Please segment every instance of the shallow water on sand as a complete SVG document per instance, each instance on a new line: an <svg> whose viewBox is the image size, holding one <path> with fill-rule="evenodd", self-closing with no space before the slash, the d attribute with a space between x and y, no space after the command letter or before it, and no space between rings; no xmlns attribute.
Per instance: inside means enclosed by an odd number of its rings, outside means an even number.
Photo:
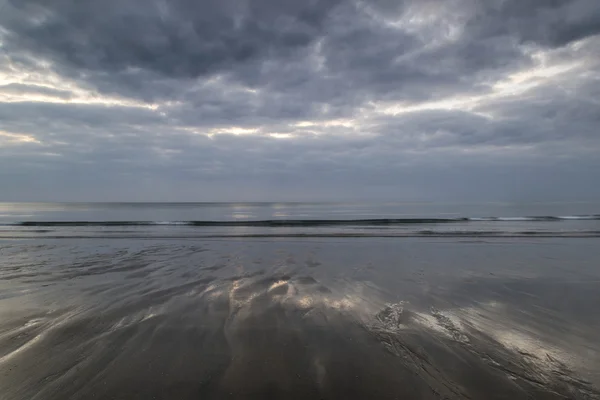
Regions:
<svg viewBox="0 0 600 400"><path fill-rule="evenodd" d="M600 273L596 239L450 239L315 238L309 239L145 240L104 239L0 240L0 391L2 400L41 399L292 399L296 398L349 399L596 399L600 398Z"/></svg>

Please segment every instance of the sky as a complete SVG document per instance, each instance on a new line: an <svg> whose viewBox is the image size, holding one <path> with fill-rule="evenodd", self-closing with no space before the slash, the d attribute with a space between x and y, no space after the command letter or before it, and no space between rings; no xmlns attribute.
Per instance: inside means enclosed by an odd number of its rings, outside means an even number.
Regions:
<svg viewBox="0 0 600 400"><path fill-rule="evenodd" d="M322 200L453 201L600 201L600 1L594 0L107 0L0 0L0 201L295 201Z"/></svg>

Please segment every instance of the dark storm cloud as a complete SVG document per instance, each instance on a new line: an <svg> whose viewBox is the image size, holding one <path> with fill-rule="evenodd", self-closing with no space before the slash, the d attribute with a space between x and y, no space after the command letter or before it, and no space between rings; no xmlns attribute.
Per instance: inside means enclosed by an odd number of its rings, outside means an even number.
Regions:
<svg viewBox="0 0 600 400"><path fill-rule="evenodd" d="M597 32L598 8L594 0L552 1L517 0L481 2L467 0L448 2L432 0L421 2L327 0L306 2L288 1L195 1L177 0L92 2L64 0L50 3L36 0L11 1L0 21L7 32L4 38L6 52L28 52L47 58L63 74L82 80L103 92L124 94L148 100L178 97L186 86L182 81L215 74L228 75L235 81L276 93L295 91L303 102L365 101L374 98L420 99L447 94L458 89L477 90L477 76L517 67L529 61L515 45L526 40L550 46L561 45ZM411 7L446 13L436 23L444 27L457 21L466 23L459 39L428 47L431 26L422 32L393 28L382 20L400 18ZM310 56L318 43L322 66L318 69ZM276 98L279 103L294 99Z"/></svg>
<svg viewBox="0 0 600 400"><path fill-rule="evenodd" d="M6 51L13 53L33 53L48 59L61 74L89 82L102 92L119 92L149 100L176 95L181 86L177 80L186 80L208 75L228 73L237 66L255 64L263 60L285 57L308 45L323 32L328 15L335 7L339 0L298 2L291 0L273 2L269 0L249 1L228 0L198 1L181 0L163 1L111 1L107 3L62 1L50 3L32 0L10 2L11 6L4 7L5 14L0 20L7 32L4 38Z"/></svg>
<svg viewBox="0 0 600 400"><path fill-rule="evenodd" d="M486 195L492 198L525 190L544 196L553 190L544 186L556 177L576 196L593 192L589 183L597 168L600 81L598 77L600 4L595 0L430 0L420 1L172 0L74 1L10 0L0 11L0 181L19 188L24 197L51 193L44 182L59 183L66 200L70 194L80 199L147 199L155 188L169 194L169 200L206 198L236 200L236 187L250 199L343 198L360 192L360 196L417 198ZM38 183L23 186L22 180ZM477 193L469 181L478 183Z"/></svg>
<svg viewBox="0 0 600 400"><path fill-rule="evenodd" d="M372 10L381 17L400 16L411 5L437 7L447 13L447 3L459 8L466 21L465 36L460 44L458 57L473 61L477 65L491 61L495 53L481 45L495 45L485 39L510 35L521 41L531 41L550 46L558 46L600 32L600 13L596 0L564 0L452 1L427 0L422 2L325 0L300 2L291 0L278 1L216 0L193 1L187 0L120 1L112 0L105 2L63 0L52 2L36 0L12 0L3 10L2 24L7 32L6 43L9 51L31 51L47 57L58 64L64 64L85 71L101 71L113 73L141 70L176 78L191 78L215 72L223 72L237 65L289 55L323 37L331 46L331 67L352 68L371 67L383 61L384 66L393 58L415 49L419 44L410 33L387 30L365 10Z"/></svg>
<svg viewBox="0 0 600 400"><path fill-rule="evenodd" d="M232 64L246 62L261 56L275 55L306 45L321 32L328 13L337 4L336 0L299 2L291 0L278 1L262 0L252 1L220 0L122 1L113 0L106 2L61 0L51 3L33 0L10 1L16 12L4 22L10 32L9 43L18 48L27 48L78 68L94 71L118 72L138 68L173 77L196 77Z"/></svg>
<svg viewBox="0 0 600 400"><path fill-rule="evenodd" d="M571 42L600 33L600 10L596 0L492 0L481 2L481 9L476 17L468 23L467 28L473 35L490 36L508 35L517 37L522 42L532 42L552 47L563 46Z"/></svg>

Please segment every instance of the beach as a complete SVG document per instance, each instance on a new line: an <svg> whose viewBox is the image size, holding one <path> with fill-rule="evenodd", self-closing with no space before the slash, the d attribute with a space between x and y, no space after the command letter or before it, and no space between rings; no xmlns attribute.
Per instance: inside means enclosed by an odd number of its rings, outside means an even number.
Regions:
<svg viewBox="0 0 600 400"><path fill-rule="evenodd" d="M298 399L311 398L334 399L505 399L600 399L600 315L600 275L596 237L482 237L474 234L443 237L404 237L321 235L290 236L244 234L243 227L230 226L212 237L199 237L198 226L188 235L166 233L163 224L125 235L122 227L87 226L85 236L71 233L83 227L62 226L49 238L47 232L8 235L11 224L0 241L0 389L3 399ZM442 229L434 223L428 223L426 229Z"/></svg>

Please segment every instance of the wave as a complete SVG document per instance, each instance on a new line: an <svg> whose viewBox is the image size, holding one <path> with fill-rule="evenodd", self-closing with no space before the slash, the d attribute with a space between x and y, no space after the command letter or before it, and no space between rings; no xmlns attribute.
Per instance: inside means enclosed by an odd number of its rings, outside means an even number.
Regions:
<svg viewBox="0 0 600 400"><path fill-rule="evenodd" d="M0 239L134 239L211 239L278 238L282 239L289 238L417 238L421 237L434 238L472 238L476 239L497 238L600 238L600 231L591 230L585 231L522 231L518 232L510 231L446 231L422 230L420 231L394 232L310 232L288 233L281 233L267 232L263 233L197 234L192 233L184 234L170 234L146 232L118 231L107 232L103 231L83 235L79 234L58 234L54 231L47 231L48 235L31 235L38 231L4 232L0 232Z"/></svg>
<svg viewBox="0 0 600 400"><path fill-rule="evenodd" d="M554 221L575 220L600 220L600 215L578 215L576 216L540 216L518 217L475 217L467 218L468 221L495 222L493 221L516 222L550 222Z"/></svg>
<svg viewBox="0 0 600 400"><path fill-rule="evenodd" d="M416 218L412 219L365 219L343 220L318 220L314 219L290 220L279 219L275 220L254 220L232 221L25 221L6 225L46 227L73 226L142 226L165 225L179 225L203 227L308 227L331 226L375 226L394 225L417 224L432 224L441 223L464 222L469 220L465 218L449 219L437 218Z"/></svg>
<svg viewBox="0 0 600 400"><path fill-rule="evenodd" d="M372 219L291 219L223 221L24 221L1 224L5 226L41 227L61 227L94 226L98 227L153 226L163 225L170 226L174 225L204 227L311 227L334 226L380 226L459 223L478 222L547 222L573 220L600 220L600 215L581 215L577 216L542 216L520 217L473 217L451 218L410 218L392 219L388 218Z"/></svg>

